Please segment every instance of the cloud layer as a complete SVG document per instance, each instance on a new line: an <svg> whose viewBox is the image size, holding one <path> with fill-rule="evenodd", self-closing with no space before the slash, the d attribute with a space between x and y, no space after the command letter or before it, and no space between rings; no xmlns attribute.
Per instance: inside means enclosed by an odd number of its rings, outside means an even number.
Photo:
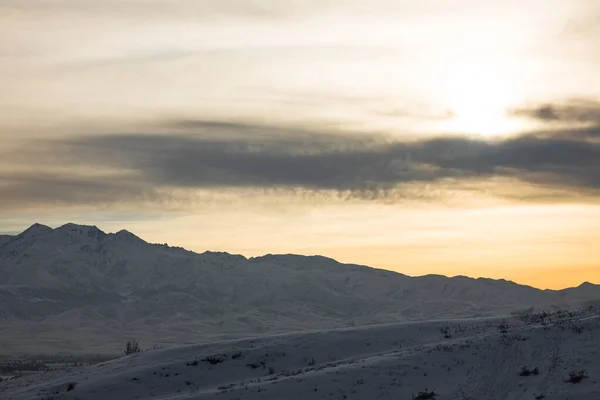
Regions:
<svg viewBox="0 0 600 400"><path fill-rule="evenodd" d="M585 100L572 101L561 104L553 104L551 103L538 105L533 107L520 108L513 111L514 115L531 118L546 122L584 123L593 124L600 124L600 102Z"/></svg>
<svg viewBox="0 0 600 400"><path fill-rule="evenodd" d="M140 202L144 200L162 202L177 190L291 190L344 193L350 197L393 201L394 196L402 195L402 185L428 185L441 182L458 187L472 180L482 181L507 178L542 189L557 189L570 191L574 197L596 197L600 191L600 129L596 127L575 130L542 132L497 140L487 140L469 137L442 137L409 141L374 135L338 134L244 124L183 120L165 122L162 133L142 134L116 133L42 142L33 149L2 155L14 165L12 174L0 174L0 188L3 206L9 208L29 203L103 204L126 201ZM23 169L33 157L40 167L34 173Z"/></svg>

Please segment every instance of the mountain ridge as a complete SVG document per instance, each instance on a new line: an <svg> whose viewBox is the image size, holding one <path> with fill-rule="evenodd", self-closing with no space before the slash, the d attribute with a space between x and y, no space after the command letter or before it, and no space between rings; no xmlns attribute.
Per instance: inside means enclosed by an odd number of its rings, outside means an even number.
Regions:
<svg viewBox="0 0 600 400"><path fill-rule="evenodd" d="M600 287L590 284L558 291L546 291L503 280L435 275L413 277L387 270L352 264L343 264L324 256L274 255L247 258L243 256L221 252L197 253L164 244L151 244L125 230L114 233L105 233L96 227L69 223L54 229L37 223L0 246L0 323L7 327L9 334L0 335L0 346L22 348L31 330L43 330L48 339L42 343L54 349L67 341L70 349L89 346L90 341L102 349L126 335L133 335L151 343L200 341L210 337L236 337L248 335L442 318L504 315L521 310L570 306L600 299Z"/></svg>
<svg viewBox="0 0 600 400"><path fill-rule="evenodd" d="M86 229L98 232L104 236L110 236L134 238L141 241L150 246L165 246L171 249L181 250L191 254L200 255L206 254L219 255L219 254L237 257L241 257L249 261L261 261L273 257L282 257L315 258L332 261L338 264L346 266L357 266L382 271L387 271L411 278L420 278L437 277L451 279L459 279L463 278L471 280L513 284L538 290L552 292L560 292L571 289L575 289L589 286L600 288L600 284L596 284L588 281L583 282L577 286L567 287L559 289L552 289L548 288L544 289L502 278L477 277L473 277L465 275L455 275L453 276L433 273L421 275L408 275L401 272L386 269L367 265L340 262L330 257L319 255L302 255L291 253L267 253L263 255L248 257L241 254L230 253L228 252L206 250L202 253L192 250L186 249L180 246L170 245L167 243L153 243L145 240L128 230L122 229L114 233L109 232L105 232L94 225L87 225L77 224L69 222L56 228L52 228L43 224L35 223L21 233L16 235L0 235L0 246L8 241L29 231L41 231L44 233L55 231L76 230L82 231Z"/></svg>

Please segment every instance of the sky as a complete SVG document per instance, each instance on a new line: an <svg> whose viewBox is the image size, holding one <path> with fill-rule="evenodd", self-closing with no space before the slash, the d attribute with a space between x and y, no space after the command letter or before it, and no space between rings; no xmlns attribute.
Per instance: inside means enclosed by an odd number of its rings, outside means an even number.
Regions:
<svg viewBox="0 0 600 400"><path fill-rule="evenodd" d="M180 246L197 251L213 250L255 256L270 253L322 254L342 261L389 269L411 275L438 274L508 279L542 288L559 288L600 281L600 4L595 0L369 0L0 0L0 233L18 233L36 221L56 227L67 222L94 224L107 231L129 230L149 241Z"/></svg>

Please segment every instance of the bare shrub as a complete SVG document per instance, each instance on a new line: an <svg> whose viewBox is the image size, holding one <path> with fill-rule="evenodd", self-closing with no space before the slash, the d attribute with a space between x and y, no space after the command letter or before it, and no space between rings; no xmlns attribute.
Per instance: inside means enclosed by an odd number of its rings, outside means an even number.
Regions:
<svg viewBox="0 0 600 400"><path fill-rule="evenodd" d="M442 328L441 327L440 331L442 334L444 338L448 339L452 338L452 335L448 326L446 326Z"/></svg>
<svg viewBox="0 0 600 400"><path fill-rule="evenodd" d="M536 367L532 369L530 369L525 366L523 366L519 374L521 376L526 376L537 375L539 374L539 370L538 367Z"/></svg>
<svg viewBox="0 0 600 400"><path fill-rule="evenodd" d="M504 320L502 323L497 326L497 330L501 333L504 334L508 333L508 331L510 327L508 323Z"/></svg>
<svg viewBox="0 0 600 400"><path fill-rule="evenodd" d="M124 355L128 355L138 353L142 352L141 351L138 340L134 339L135 340L128 340L126 344L126 348L124 352Z"/></svg>
<svg viewBox="0 0 600 400"><path fill-rule="evenodd" d="M214 365L221 363L225 361L224 358L217 356L208 356L201 360L201 361L209 364Z"/></svg>
<svg viewBox="0 0 600 400"><path fill-rule="evenodd" d="M569 377L566 382L575 384L580 382L585 379L588 378L587 373L588 372L584 369L585 370L573 371L569 373Z"/></svg>
<svg viewBox="0 0 600 400"><path fill-rule="evenodd" d="M417 392L419 393L415 396L413 393L412 399L415 400L423 400L434 399L439 395L433 391L429 391L426 389L425 391Z"/></svg>

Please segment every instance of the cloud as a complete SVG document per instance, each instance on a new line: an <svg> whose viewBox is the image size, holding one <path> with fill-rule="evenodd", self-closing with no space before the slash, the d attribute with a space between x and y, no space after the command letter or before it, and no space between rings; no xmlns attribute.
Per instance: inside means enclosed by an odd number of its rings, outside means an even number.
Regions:
<svg viewBox="0 0 600 400"><path fill-rule="evenodd" d="M553 189L570 191L575 197L600 195L600 142L584 139L600 136L600 127L558 132L543 132L498 140L487 140L469 137L445 137L407 141L382 136L318 132L238 123L186 120L165 122L163 129L166 133L140 134L108 134L37 143L38 150L3 155L16 166L34 156L43 171L58 166L77 172L81 168L120 171L119 176L96 174L87 178L78 173L46 174L24 173L11 179L0 176L2 204L36 202L110 204L122 201L165 203L181 201L171 193L201 189L214 191L227 190L287 191L297 193L338 193L338 198L356 198L375 201L392 201L408 196L432 197L415 190L415 185L429 186L442 183L445 188L465 188L470 181L484 181L497 182L505 178L539 188L540 196L546 196Z"/></svg>
<svg viewBox="0 0 600 400"><path fill-rule="evenodd" d="M392 117L405 118L419 119L424 120L439 121L443 121L450 120L456 117L456 113L451 110L446 110L442 112L429 112L425 110L421 112L413 110L407 109L394 109L389 111L381 112L381 115Z"/></svg>
<svg viewBox="0 0 600 400"><path fill-rule="evenodd" d="M127 179L123 177L108 176L82 177L75 173L70 174L40 172L38 173L26 173L0 174L0 206L4 209L11 209L17 207L61 206L82 205L108 206L125 202L135 202L142 203L159 201L164 203L164 196L150 186L136 183L134 179Z"/></svg>
<svg viewBox="0 0 600 400"><path fill-rule="evenodd" d="M531 107L521 108L512 111L512 115L530 118L546 122L584 123L600 124L600 102L585 100L580 100L557 104L543 104Z"/></svg>
<svg viewBox="0 0 600 400"><path fill-rule="evenodd" d="M385 137L342 134L337 135L243 124L225 124L202 121L179 121L174 124L201 133L196 135L116 135L91 137L68 143L70 152L81 154L87 159L100 164L119 165L138 172L152 183L191 187L302 187L310 189L355 190L391 188L398 184L417 181L428 182L449 178L461 178L505 176L542 184L556 184L586 188L600 188L600 144L586 141L579 138L599 135L600 127L570 131L572 138L568 138L565 132L542 135L527 135L494 141L465 137L444 137L411 141L400 141Z"/></svg>
<svg viewBox="0 0 600 400"><path fill-rule="evenodd" d="M291 4L273 0L144 0L106 0L102 1L90 0L29 0L25 1L11 0L0 0L0 9L4 8L11 10L50 13L64 12L96 15L101 14L151 17L164 19L170 17L204 19L208 20L221 17L235 17L259 19L266 19L287 17L311 12L323 8L322 1L307 0Z"/></svg>

